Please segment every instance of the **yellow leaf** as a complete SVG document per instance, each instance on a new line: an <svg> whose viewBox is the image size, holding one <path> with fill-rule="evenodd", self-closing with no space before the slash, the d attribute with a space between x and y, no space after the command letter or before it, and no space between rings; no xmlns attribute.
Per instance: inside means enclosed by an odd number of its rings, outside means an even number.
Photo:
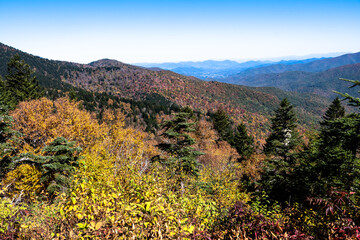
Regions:
<svg viewBox="0 0 360 240"><path fill-rule="evenodd" d="M91 221L90 224L91 227L94 228L95 228L96 223L93 221Z"/></svg>
<svg viewBox="0 0 360 240"><path fill-rule="evenodd" d="M95 229L96 230L98 230L102 227L103 223L104 222L98 222L97 224L96 222Z"/></svg>

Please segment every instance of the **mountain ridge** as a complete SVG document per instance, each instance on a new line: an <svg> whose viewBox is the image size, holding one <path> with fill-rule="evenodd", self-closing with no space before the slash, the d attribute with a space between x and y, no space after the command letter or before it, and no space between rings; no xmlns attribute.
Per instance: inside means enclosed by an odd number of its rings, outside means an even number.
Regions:
<svg viewBox="0 0 360 240"><path fill-rule="evenodd" d="M156 67L164 69L173 71L180 74L188 76L193 76L199 78L203 80L217 80L223 82L227 82L222 80L227 77L231 76L250 69L254 69L278 64L289 65L301 63L306 63L322 59L326 59L323 57L321 58L313 58L298 60L291 60L269 61L253 60L242 62L238 62L230 60L218 61L213 60L199 61L194 61L159 63L139 63L134 65L150 68L148 67Z"/></svg>
<svg viewBox="0 0 360 240"><path fill-rule="evenodd" d="M56 88L64 84L91 92L104 93L118 97L129 99L141 100L152 94L157 94L181 106L190 106L205 113L209 111L215 111L221 108L229 112L236 123L244 122L256 139L264 140L269 123L268 119L283 97L287 97L294 104L298 111L301 124L318 121L321 114L328 104L327 100L314 95L301 95L273 88L268 91L260 91L254 88L212 81L203 81L194 77L185 76L166 70L153 71L148 69L127 64L114 60L104 59L87 64L78 64L44 59L13 49L13 54L19 53L37 72L41 79L40 83L44 86ZM1 52L0 46L0 65L5 66L12 54ZM307 106L303 103L308 99ZM0 71L1 76L6 73Z"/></svg>
<svg viewBox="0 0 360 240"><path fill-rule="evenodd" d="M301 63L288 65L284 64L278 64L272 65L251 69L246 70L235 75L229 77L223 80L224 82L235 83L242 81L242 79L247 77L261 74L274 73L280 73L293 71L316 72L320 72L325 71L329 69L351 64L360 63L360 52L354 53L346 54L336 57L317 60L306 63Z"/></svg>
<svg viewBox="0 0 360 240"><path fill-rule="evenodd" d="M274 73L260 74L258 75L245 77L235 83L237 84L258 87L264 87L273 86L288 91L295 91L301 93L311 93L318 94L325 97L332 98L337 95L332 91L346 92L352 95L357 95L358 91L355 89L349 89L350 85L346 82L338 80L339 78L360 79L360 63L355 64L349 64L334 68L332 68L322 72L313 72L291 71L280 73Z"/></svg>

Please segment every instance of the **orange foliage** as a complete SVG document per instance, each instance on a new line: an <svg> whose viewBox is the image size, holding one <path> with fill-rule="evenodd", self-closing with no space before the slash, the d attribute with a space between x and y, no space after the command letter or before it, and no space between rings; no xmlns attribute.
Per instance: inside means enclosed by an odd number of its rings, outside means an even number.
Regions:
<svg viewBox="0 0 360 240"><path fill-rule="evenodd" d="M57 137L62 136L71 141L76 141L81 147L89 147L95 143L96 141L105 137L107 130L106 125L99 125L94 115L79 109L78 104L80 103L70 101L68 98L60 98L54 101L44 98L20 103L17 109L12 112L11 114L14 119L14 128L24 135L25 144L25 148L29 149L34 148L35 152L53 140Z"/></svg>
<svg viewBox="0 0 360 240"><path fill-rule="evenodd" d="M201 151L205 153L205 155L199 156L199 160L202 164L207 165L217 170L221 170L226 168L227 164L234 161L239 157L236 150L230 146L231 145L224 141L216 141L219 137L217 133L213 128L212 123L204 120L200 120L197 125L196 129L195 136L194 136L198 146L197 148Z"/></svg>
<svg viewBox="0 0 360 240"><path fill-rule="evenodd" d="M137 166L143 169L147 168L149 163L149 159L153 156L157 154L156 150L147 138L148 134L133 128L132 127L124 128L124 116L118 112L116 118L113 115L112 119L115 119L109 128L109 133L107 138L103 141L103 145L106 149L108 153L116 156L115 165L119 166L125 164L129 164L132 166ZM111 114L108 112L107 118L111 118Z"/></svg>
<svg viewBox="0 0 360 240"><path fill-rule="evenodd" d="M78 108L79 102L70 101L68 98L60 98L54 101L44 98L20 103L18 108L11 113L14 118L14 128L23 134L25 145L22 150L24 152L37 152L46 144L50 142L57 137L61 136L66 138L71 141L76 141L84 150L89 149L99 144L103 146L108 153L116 155L118 159L126 159L127 163L138 165L148 164L150 158L156 154L156 150L149 141L147 134L131 127L125 128L124 117L120 111L115 112L109 109L103 112L102 124L99 124L94 115L84 110Z"/></svg>
<svg viewBox="0 0 360 240"><path fill-rule="evenodd" d="M255 154L250 157L250 158L243 162L241 162L241 175L245 175L251 179L255 180L259 180L261 175L263 165L266 158L267 157L263 154Z"/></svg>

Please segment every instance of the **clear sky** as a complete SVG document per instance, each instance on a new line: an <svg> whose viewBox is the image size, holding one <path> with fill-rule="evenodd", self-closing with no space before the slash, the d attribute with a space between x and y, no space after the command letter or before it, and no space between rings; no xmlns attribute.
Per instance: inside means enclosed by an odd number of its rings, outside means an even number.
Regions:
<svg viewBox="0 0 360 240"><path fill-rule="evenodd" d="M52 59L86 63L103 58L110 58L129 63L142 62L155 62L212 60L266 59L285 56L340 52L360 52L360 0L286 0L281 1L241 0L203 0L170 0L166 1L114 0L95 1L91 0L34 0L30 1L0 0L0 42L38 56Z"/></svg>

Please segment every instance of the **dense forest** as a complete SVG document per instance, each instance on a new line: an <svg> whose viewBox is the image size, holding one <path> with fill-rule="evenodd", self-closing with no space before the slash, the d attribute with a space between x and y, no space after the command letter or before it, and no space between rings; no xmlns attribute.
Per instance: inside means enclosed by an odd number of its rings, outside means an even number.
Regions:
<svg viewBox="0 0 360 240"><path fill-rule="evenodd" d="M314 99L301 113L292 100L302 101L298 95L284 92L276 92L283 97L279 102L270 93L277 90L270 88L254 90L236 86L237 92L244 88L242 104L250 104L249 110L234 107L238 103L231 85L213 82L211 92L201 80L187 81L183 76L164 71L142 71L137 68L93 64L90 68L71 63L72 70L59 74L59 70L40 74L19 55L14 54L7 63L6 72L0 81L0 239L356 239L360 238L359 181L360 116L356 111L360 104L359 97L341 94L325 107L322 118L313 117L311 121L319 120L314 128L299 118L321 108ZM269 108L260 106L261 101L275 105L269 119L261 111ZM41 83L41 76L52 75L56 85ZM159 87L150 94L138 94L150 89L155 83ZM344 104L352 105L353 113L345 111ZM236 100L224 104L226 94ZM360 82L346 79L355 88ZM163 87L166 80L175 88ZM114 82L113 78L128 80ZM145 85L135 84L136 79ZM176 95L182 94L181 102ZM119 90L119 96L112 93ZM251 125L250 116L255 123Z"/></svg>
<svg viewBox="0 0 360 240"><path fill-rule="evenodd" d="M183 76L170 71L158 70L151 70L126 64L115 60L104 59L88 64L80 64L50 60L28 54L0 43L0 75L5 76L7 72L7 63L13 55L17 54L35 71L40 85L46 89L45 93L48 98L53 99L64 96L65 92L72 92L72 98L76 92L76 99L82 102L86 110L96 112L103 108L109 108L108 99L114 101L115 107L126 108L126 124L141 125L152 133L156 128L154 120L159 109L151 109L155 102L160 101L162 108L167 109L167 115L173 106L188 106L207 115L222 109L228 112L231 119L237 124L244 123L250 134L254 137L257 144L264 144L265 134L269 129L270 125L269 118L283 98L288 98L294 106L302 129L315 124L319 121L326 108L331 103L328 99L312 94L300 94L285 91L275 88L255 88L234 85L213 81L207 82L191 77Z"/></svg>

